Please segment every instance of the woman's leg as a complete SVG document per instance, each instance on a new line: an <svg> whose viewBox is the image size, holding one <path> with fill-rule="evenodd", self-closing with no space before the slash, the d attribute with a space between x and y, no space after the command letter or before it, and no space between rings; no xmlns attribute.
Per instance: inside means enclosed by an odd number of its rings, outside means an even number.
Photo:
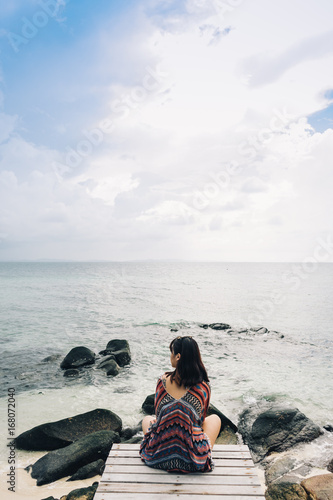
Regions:
<svg viewBox="0 0 333 500"><path fill-rule="evenodd" d="M218 436L221 428L221 419L215 414L214 414L207 417L206 418L203 423L203 429L204 433L208 436L210 440L211 445L212 449Z"/></svg>
<svg viewBox="0 0 333 500"><path fill-rule="evenodd" d="M150 425L156 421L156 418L153 416L147 416L143 418L142 425L142 430L145 435L148 430Z"/></svg>

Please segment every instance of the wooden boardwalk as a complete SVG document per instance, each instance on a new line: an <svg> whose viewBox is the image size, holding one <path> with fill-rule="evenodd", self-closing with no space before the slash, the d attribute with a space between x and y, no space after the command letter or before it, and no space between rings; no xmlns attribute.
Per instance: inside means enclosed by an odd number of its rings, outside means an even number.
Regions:
<svg viewBox="0 0 333 500"><path fill-rule="evenodd" d="M114 444L107 460L104 472L95 495L94 500L188 500L199 500L203 499L218 500L265 500L264 494L251 457L248 447L244 445L214 445L212 455L215 466L213 471L208 473L178 474L159 470L148 467L141 460L139 456L139 444Z"/></svg>

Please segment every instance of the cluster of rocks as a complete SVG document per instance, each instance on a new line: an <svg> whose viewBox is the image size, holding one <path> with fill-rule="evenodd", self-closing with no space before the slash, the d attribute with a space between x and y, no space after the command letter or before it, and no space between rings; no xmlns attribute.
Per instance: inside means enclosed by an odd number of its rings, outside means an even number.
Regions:
<svg viewBox="0 0 333 500"><path fill-rule="evenodd" d="M284 335L279 332L267 329L266 327L262 326L243 328L238 329L234 328L228 324L224 323L215 323L209 324L199 323L198 326L204 329L210 328L216 330L224 331L224 333L231 335L244 335L248 336L261 335L265 335L269 334L272 336L277 336L280 338L284 338Z"/></svg>
<svg viewBox="0 0 333 500"><path fill-rule="evenodd" d="M249 446L254 460L265 472L265 482L267 487L265 495L267 500L299 499L310 500L333 499L333 482L332 465L333 460L316 460L300 459L296 451L301 446L324 437L330 427L321 428L296 408L271 406L267 403L248 407L241 413L238 426L238 430L244 442ZM322 469L318 476L318 468Z"/></svg>
<svg viewBox="0 0 333 500"><path fill-rule="evenodd" d="M322 467L319 476L315 462L302 461L293 453L298 446L320 439L333 430L331 424L321 428L296 408L273 406L266 402L247 407L239 416L238 427L211 403L207 414L217 414L222 420L221 432L216 442L220 444L236 444L242 441L249 446L254 462L265 471L265 480L267 487L265 495L267 500L286 500L291 499L317 500L333 498L333 463L332 456L324 465L327 471ZM48 484L61 478L69 476L68 481L91 478L102 474L105 466L105 461L113 444L119 442L136 443L142 440L141 421L136 427L123 429L120 417L111 411L103 408L57 421L40 425L19 435L16 439L17 449L49 452L27 469L36 480L38 485ZM98 484L94 483L91 487L74 491L60 500L92 499ZM142 413L147 414L154 414L154 394L149 394L142 405Z"/></svg>
<svg viewBox="0 0 333 500"><path fill-rule="evenodd" d="M129 344L127 340L117 339L110 340L105 349L99 352L99 356L102 356L95 368L104 370L107 376L114 376L118 375L122 367L128 365L131 361L131 356ZM93 351L86 347L82 346L78 346L73 348L65 357L59 366L64 370L64 376L69 377L76 377L80 375L80 369L96 364L96 360L99 359Z"/></svg>

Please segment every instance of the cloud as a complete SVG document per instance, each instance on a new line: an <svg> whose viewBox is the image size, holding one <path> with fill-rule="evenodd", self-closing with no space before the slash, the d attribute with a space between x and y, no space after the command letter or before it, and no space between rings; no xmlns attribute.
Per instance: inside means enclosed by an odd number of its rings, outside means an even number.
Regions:
<svg viewBox="0 0 333 500"><path fill-rule="evenodd" d="M323 34L305 39L289 47L281 53L276 55L269 55L265 54L252 56L243 62L240 69L241 72L246 74L250 73L249 86L254 87L264 85L274 82L290 69L301 63L321 58L333 53L333 30Z"/></svg>
<svg viewBox="0 0 333 500"><path fill-rule="evenodd" d="M293 23L298 7L285 2L269 5L263 1L244 3L221 17L212 2L143 1L110 16L101 9L84 31L68 13L68 30L59 35L55 47L47 37L29 46L30 56L4 63L4 94L0 152L0 258L49 258L94 259L176 258L210 260L245 260L300 259L309 253L318 236L330 230L332 172L328 159L332 157L333 130L318 131L306 117L327 108L330 102L326 92L332 81L331 51L325 46L331 36L326 8L309 0L297 25ZM107 118L113 127L97 139L96 133ZM23 81L16 78L19 70L28 76ZM35 72L25 71L34 62ZM69 162L69 152L78 160ZM266 52L262 53L264 39Z"/></svg>

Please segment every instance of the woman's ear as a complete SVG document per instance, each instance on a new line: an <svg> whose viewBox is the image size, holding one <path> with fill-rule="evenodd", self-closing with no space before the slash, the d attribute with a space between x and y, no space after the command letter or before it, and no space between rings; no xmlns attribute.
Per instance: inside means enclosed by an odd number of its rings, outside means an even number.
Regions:
<svg viewBox="0 0 333 500"><path fill-rule="evenodd" d="M176 356L177 361L179 361L179 360L181 356L179 352Z"/></svg>

